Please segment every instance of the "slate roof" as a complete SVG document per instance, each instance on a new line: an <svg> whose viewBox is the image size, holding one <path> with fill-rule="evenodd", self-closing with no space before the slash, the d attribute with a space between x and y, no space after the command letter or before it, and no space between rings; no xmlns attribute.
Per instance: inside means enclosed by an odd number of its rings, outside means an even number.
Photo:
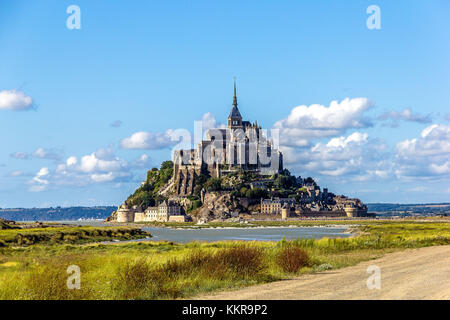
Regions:
<svg viewBox="0 0 450 320"><path fill-rule="evenodd" d="M229 118L242 118L242 117L236 105L234 105L229 115Z"/></svg>

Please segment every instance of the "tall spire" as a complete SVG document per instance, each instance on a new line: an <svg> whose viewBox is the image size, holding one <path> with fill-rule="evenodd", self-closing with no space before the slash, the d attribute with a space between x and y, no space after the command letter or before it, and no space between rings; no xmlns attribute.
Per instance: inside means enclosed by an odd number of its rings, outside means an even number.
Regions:
<svg viewBox="0 0 450 320"><path fill-rule="evenodd" d="M238 105L237 101L236 86L236 77L234 77L234 88L233 105L232 109L228 117L228 127L233 129L242 127L242 117L238 109L237 105Z"/></svg>
<svg viewBox="0 0 450 320"><path fill-rule="evenodd" d="M234 77L234 91L233 102L233 106L236 107L237 107L237 102L236 87L236 77Z"/></svg>

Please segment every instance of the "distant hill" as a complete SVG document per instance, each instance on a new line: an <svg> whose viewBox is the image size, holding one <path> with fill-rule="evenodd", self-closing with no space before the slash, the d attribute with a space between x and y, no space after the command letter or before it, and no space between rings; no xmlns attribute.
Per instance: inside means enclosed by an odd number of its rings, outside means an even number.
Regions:
<svg viewBox="0 0 450 320"><path fill-rule="evenodd" d="M412 204L404 204L382 203L367 203L368 212L373 212L382 215L450 215L450 203L434 203Z"/></svg>
<svg viewBox="0 0 450 320"><path fill-rule="evenodd" d="M0 209L0 218L17 221L57 221L66 220L91 219L104 219L111 215L111 213L118 207L112 206L97 206L95 207L60 207L52 208L54 207L46 208L12 208Z"/></svg>

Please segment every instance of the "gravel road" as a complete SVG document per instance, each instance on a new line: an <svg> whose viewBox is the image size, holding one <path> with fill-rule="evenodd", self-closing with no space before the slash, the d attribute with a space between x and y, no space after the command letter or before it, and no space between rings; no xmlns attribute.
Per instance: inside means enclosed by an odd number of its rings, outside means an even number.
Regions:
<svg viewBox="0 0 450 320"><path fill-rule="evenodd" d="M312 299L316 300L323 299L450 299L450 245L406 250L389 254L377 259L363 262L355 266L320 273L301 276L295 279L274 282L250 287L233 291L221 292L210 295L199 296L195 299L238 299L242 300L265 299ZM368 266L378 266L381 274L381 289L368 289L366 281L374 273L367 273Z"/></svg>

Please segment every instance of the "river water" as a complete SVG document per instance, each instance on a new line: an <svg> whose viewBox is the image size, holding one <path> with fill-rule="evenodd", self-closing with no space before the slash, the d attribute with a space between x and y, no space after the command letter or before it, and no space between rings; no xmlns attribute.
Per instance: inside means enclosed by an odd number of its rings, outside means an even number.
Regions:
<svg viewBox="0 0 450 320"><path fill-rule="evenodd" d="M151 233L152 237L147 241L155 241L164 240L183 243L193 241L204 241L209 242L225 240L264 241L278 241L284 238L287 240L294 240L300 238L310 238L319 239L324 237L335 238L342 238L349 237L353 234L345 233L346 227L268 227L246 228L214 228L192 229L175 229L155 227L142 227L142 229ZM111 226L111 224L93 220L94 221L65 221L62 223L67 223L80 225L103 226Z"/></svg>

